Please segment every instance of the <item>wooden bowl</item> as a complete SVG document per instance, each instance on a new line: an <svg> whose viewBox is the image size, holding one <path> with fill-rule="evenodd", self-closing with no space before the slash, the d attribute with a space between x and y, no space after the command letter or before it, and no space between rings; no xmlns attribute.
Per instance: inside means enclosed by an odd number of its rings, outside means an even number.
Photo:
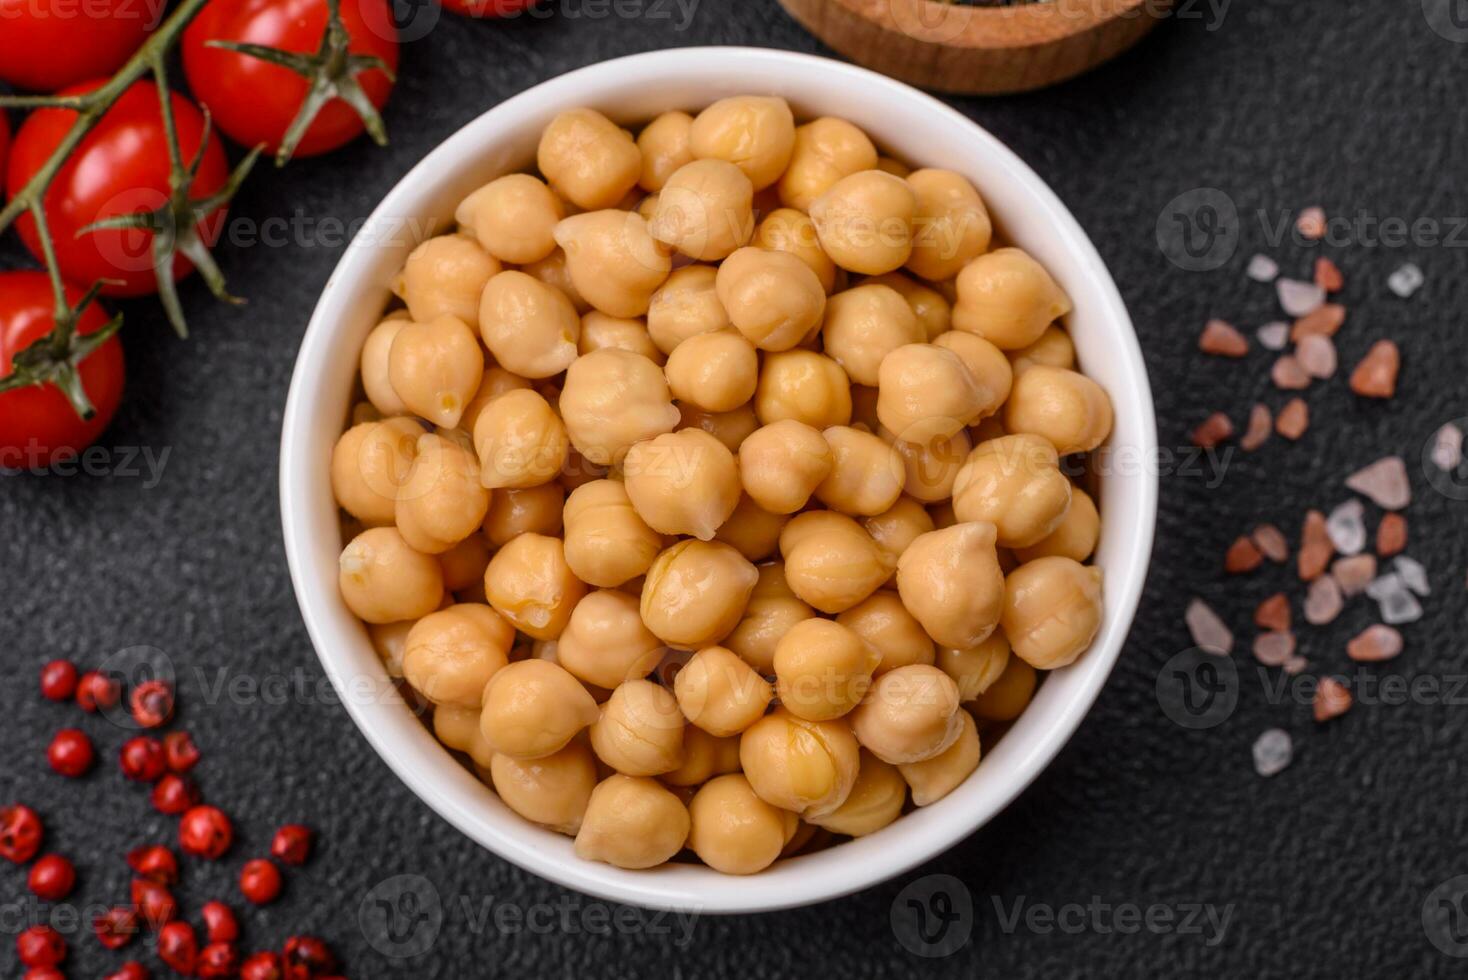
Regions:
<svg viewBox="0 0 1468 980"><path fill-rule="evenodd" d="M1173 0L1047 0L999 7L933 0L779 0L789 13L832 48L865 66L922 87L958 94L1003 94L1037 89L1077 76L1129 49L1169 13Z"/></svg>

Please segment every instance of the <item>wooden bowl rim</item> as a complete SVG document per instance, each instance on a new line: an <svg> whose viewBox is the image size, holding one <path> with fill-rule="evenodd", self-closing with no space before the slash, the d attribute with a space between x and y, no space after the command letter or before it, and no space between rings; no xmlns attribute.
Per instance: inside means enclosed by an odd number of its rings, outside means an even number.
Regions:
<svg viewBox="0 0 1468 980"><path fill-rule="evenodd" d="M1089 32L1106 23L1123 18L1159 16L1142 8L1155 7L1159 12L1172 5L1173 0L1052 0L999 7L990 7L936 0L823 0L835 4L889 32L905 36L918 43L967 48L1019 48L1058 41Z"/></svg>

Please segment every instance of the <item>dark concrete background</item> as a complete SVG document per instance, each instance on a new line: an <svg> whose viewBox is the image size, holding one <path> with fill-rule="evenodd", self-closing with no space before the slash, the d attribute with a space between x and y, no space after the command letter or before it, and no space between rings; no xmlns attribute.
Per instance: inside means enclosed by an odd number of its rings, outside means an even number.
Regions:
<svg viewBox="0 0 1468 980"><path fill-rule="evenodd" d="M1244 365L1200 358L1194 344L1204 319L1219 315L1251 328L1277 315L1269 291L1242 278L1248 255L1263 249L1302 275L1318 248L1271 243L1273 223L1312 203L1350 221L1328 253L1345 269L1351 318L1338 340L1347 370L1377 336L1394 336L1404 351L1402 394L1388 405L1358 402L1340 378L1307 393L1315 424L1298 446L1274 441L1215 472L1167 468L1151 582L1119 668L1086 723L1040 780L998 820L921 870L843 901L771 915L678 922L616 909L608 935L605 906L549 885L479 849L435 816L389 773L329 694L300 620L282 557L276 494L278 428L295 351L314 300L342 250L336 241L220 250L232 289L251 302L238 310L214 304L197 280L182 289L195 338L175 341L152 302L127 303L128 400L103 442L120 470L128 446L168 454L159 481L131 475L17 475L0 480L0 558L5 587L2 800L27 800L47 818L49 845L78 859L78 904L125 900L124 850L174 833L114 768L124 732L87 718L105 764L80 784L51 775L43 758L50 735L79 714L37 698L35 668L56 654L92 664L136 644L163 649L181 671L182 719L204 750L203 790L236 817L240 841L224 865L187 867L186 902L233 894L238 864L263 850L276 823L299 819L319 829L319 850L276 905L246 917L246 949L276 945L295 930L322 934L356 977L685 976L1288 976L1449 975L1465 933L1424 927L1424 906L1436 886L1466 872L1462 694L1448 689L1465 674L1464 495L1433 492L1417 462L1423 442L1445 421L1466 414L1462 227L1455 243L1381 241L1372 221L1434 219L1447 237L1468 209L1462 182L1465 48L1431 27L1452 0L1360 0L1352 5L1256 0L1210 9L1195 3L1130 55L1086 78L1038 95L954 103L1021 153L1072 207L1108 262L1135 317L1155 389L1162 445L1185 447L1187 430L1216 408L1241 420L1254 399L1281 405L1258 352ZM1401 659L1370 673L1440 679L1444 693L1361 707L1324 729L1313 725L1308 704L1271 694L1247 655L1248 611L1292 577L1278 568L1227 583L1219 565L1227 543L1262 519L1295 533L1304 508L1340 503L1347 473L1393 450L1413 464L1412 553L1428 565L1436 590ZM822 50L770 0L702 0L686 30L670 19L589 17L590 6L569 0L550 19L478 24L448 17L405 49L386 151L362 142L329 157L256 173L233 208L236 218L359 219L431 147L501 99L569 69L639 50L717 43ZM1194 733L1168 720L1154 692L1161 665L1189 644L1180 614L1191 595L1207 596L1241 633L1239 706L1221 727ZM1201 186L1221 189L1238 207L1238 251L1214 272L1183 272L1164 257L1155 230L1174 197ZM424 877L442 900L442 928L429 953L406 960L359 927L358 908L377 883L404 874ZM972 914L950 928L951 956L917 958L904 887L971 898ZM19 975L9 938L45 911L25 904L23 872L0 867L0 973ZM1322 670L1347 671L1342 645L1374 615L1358 600L1334 626L1302 634L1303 652ZM1271 781L1253 774L1249 745L1271 725L1296 735L1296 763ZM82 934L73 943L72 976L101 976L122 961ZM1111 907L1169 907L1174 926L1118 934ZM1428 285L1408 302L1386 293L1385 277L1409 258L1427 271ZM1181 928L1202 905L1229 917L1226 930ZM10 234L0 247L6 268L28 262ZM220 682L241 679L267 693L232 697ZM1017 902L1033 914L1009 926Z"/></svg>

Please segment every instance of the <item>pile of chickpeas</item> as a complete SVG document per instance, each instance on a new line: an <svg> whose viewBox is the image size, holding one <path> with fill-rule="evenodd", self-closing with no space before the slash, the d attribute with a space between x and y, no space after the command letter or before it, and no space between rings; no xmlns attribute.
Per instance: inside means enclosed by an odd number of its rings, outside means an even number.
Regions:
<svg viewBox="0 0 1468 980"><path fill-rule="evenodd" d="M361 353L362 397L330 463L349 541L340 558L341 597L368 628L387 669L433 706L433 728L519 816L572 837L581 858L643 869L686 855L728 874L756 873L780 858L873 832L949 793L977 768L982 748L1024 710L1041 672L1070 664L1090 645L1102 617L1096 504L1062 469L1062 458L1097 448L1113 424L1108 394L1076 370L1073 344L1057 321L1072 309L1063 288L1024 250L997 246L982 196L963 175L887 159L851 122L823 117L799 125L783 98L731 97L692 115L668 111L634 135L591 108L562 112L542 133L535 173L501 175L461 201L454 231L418 245L392 287L403 303L372 330Z"/></svg>

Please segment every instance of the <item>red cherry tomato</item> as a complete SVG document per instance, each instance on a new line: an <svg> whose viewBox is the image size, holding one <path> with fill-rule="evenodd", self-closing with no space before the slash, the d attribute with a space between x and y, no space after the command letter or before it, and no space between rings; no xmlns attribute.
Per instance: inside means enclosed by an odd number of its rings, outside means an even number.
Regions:
<svg viewBox="0 0 1468 980"><path fill-rule="evenodd" d="M454 13L477 18L494 17L504 17L516 14L534 5L538 0L441 0L441 4L444 9Z"/></svg>
<svg viewBox="0 0 1468 980"><path fill-rule="evenodd" d="M107 230L77 234L85 227L101 219L157 209L166 203L170 190L170 163L157 88L151 81L138 81L125 92L61 167L43 202L62 274L68 281L89 284L105 278L119 281L102 288L106 295L137 296L157 291L152 254L153 232L139 229ZM74 123L76 113L67 109L42 109L30 114L16 135L7 172L7 189L13 197L42 166ZM203 136L204 116L192 102L175 91L171 100L184 165L196 158ZM228 180L228 163L220 141L211 135L190 194L201 199L221 189ZM199 233L211 246L223 228L223 206L199 224ZM17 221L18 231L33 254L41 254L33 218L27 213ZM179 254L173 261L173 278L181 279L193 269L192 263ZM95 81L67 89L62 94L81 94L102 84Z"/></svg>
<svg viewBox="0 0 1468 980"><path fill-rule="evenodd" d="M185 73L194 96L210 109L217 127L244 146L264 144L274 153L306 98L309 82L296 72L254 57L205 45L210 40L222 40L260 45L285 51L310 54L318 52L328 23L327 0L212 0L184 32L182 49ZM343 0L340 11L350 39L348 49L353 54L378 56L394 71L398 63L399 46L388 0ZM322 107L293 154L298 157L322 154L349 142L365 131L360 115L344 101L335 98ZM374 106L380 109L386 102L394 84L383 71L368 70L355 77Z"/></svg>
<svg viewBox="0 0 1468 980"><path fill-rule="evenodd" d="M112 75L137 49L162 16L164 4L143 0L0 0L0 78L20 88L48 93L85 80Z"/></svg>
<svg viewBox="0 0 1468 980"><path fill-rule="evenodd" d="M91 420L82 420L55 384L18 388L0 394L0 467L19 468L48 465L57 454L78 452L95 441L110 422L121 401L125 375L122 344L115 334L81 363L78 372L83 387L97 412ZM51 331L54 325L54 300L48 276L32 271L0 272L0 377L10 375L14 356ZM83 335L94 333L110 322L101 308L93 303L81 316L78 331ZM68 300L75 304L82 294L68 286Z"/></svg>

